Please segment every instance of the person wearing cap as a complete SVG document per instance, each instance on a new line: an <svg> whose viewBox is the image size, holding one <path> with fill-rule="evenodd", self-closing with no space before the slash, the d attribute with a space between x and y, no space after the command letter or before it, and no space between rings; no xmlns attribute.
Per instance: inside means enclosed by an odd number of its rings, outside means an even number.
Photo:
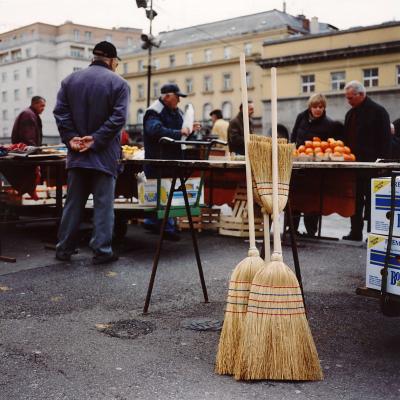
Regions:
<svg viewBox="0 0 400 400"><path fill-rule="evenodd" d="M118 161L121 155L120 136L126 122L129 100L129 87L126 81L115 73L119 60L115 46L108 42L104 41L97 44L93 50L93 60L88 68L72 73L62 81L57 97L56 105L53 111L61 138L68 148L66 168L68 172L68 192L59 230L59 241L56 247L56 258L62 261L69 261L75 251L77 234L89 194L93 194L94 205L93 212L93 232L90 245L94 253L93 264L100 264L117 260L111 246L114 221L113 201L116 178L120 171Z"/></svg>
<svg viewBox="0 0 400 400"><path fill-rule="evenodd" d="M143 137L144 141L145 159L172 159L177 160L182 159L182 155L181 145L173 144L160 144L159 141L161 137L167 137L176 140L189 136L191 133L188 128L182 128L183 122L183 111L178 108L179 98L188 96L181 92L178 86L174 83L166 83L161 88L161 96L146 111L143 120L144 132ZM147 178L169 177L168 171L162 171L150 166L145 166L144 171ZM174 220L170 217L165 233L165 238L171 240L180 240L176 232ZM160 226L159 221L152 219L145 219L145 228L152 231L158 232Z"/></svg>

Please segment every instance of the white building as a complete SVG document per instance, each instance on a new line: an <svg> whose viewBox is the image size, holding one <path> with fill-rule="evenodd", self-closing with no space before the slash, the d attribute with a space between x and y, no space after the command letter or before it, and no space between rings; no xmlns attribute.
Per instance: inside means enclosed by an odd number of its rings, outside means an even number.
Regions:
<svg viewBox="0 0 400 400"><path fill-rule="evenodd" d="M92 57L92 51L95 44L103 40L111 41L120 50L125 50L133 46L135 42L140 40L141 30L132 28L105 29L74 24L68 21L61 25L57 26L41 23L36 23L4 33L0 34L0 142L6 143L10 141L12 129L15 118L24 108L28 107L32 96L39 95L45 98L47 102L46 109L42 115L44 142L51 142L58 141L58 133L52 112L54 108L57 94L62 79L74 71L88 66Z"/></svg>

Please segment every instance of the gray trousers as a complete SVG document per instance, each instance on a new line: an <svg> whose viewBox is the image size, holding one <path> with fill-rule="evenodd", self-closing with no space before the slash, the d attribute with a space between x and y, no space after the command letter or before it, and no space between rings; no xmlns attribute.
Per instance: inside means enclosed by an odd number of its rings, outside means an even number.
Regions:
<svg viewBox="0 0 400 400"><path fill-rule="evenodd" d="M112 254L112 240L114 221L114 214L113 205L116 179L112 176L96 170L83 168L74 168L68 170L68 177L67 181L68 187L66 202L64 208L58 234L59 241L55 250L61 254L72 254L76 248L78 237L79 227L82 220L87 200L90 193L93 194L94 207L93 208L93 231L90 246L96 255Z"/></svg>

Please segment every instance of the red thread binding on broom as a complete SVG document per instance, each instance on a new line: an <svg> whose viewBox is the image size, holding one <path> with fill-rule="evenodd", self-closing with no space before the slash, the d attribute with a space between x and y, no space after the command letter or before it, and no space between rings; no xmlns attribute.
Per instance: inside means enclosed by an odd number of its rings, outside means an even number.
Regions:
<svg viewBox="0 0 400 400"><path fill-rule="evenodd" d="M251 282L249 281L230 281L230 283L243 284L251 284Z"/></svg>
<svg viewBox="0 0 400 400"><path fill-rule="evenodd" d="M302 299L298 300L285 300L281 301L269 300L258 300L249 297L249 301L259 302L266 303L296 303L303 302L303 300Z"/></svg>
<svg viewBox="0 0 400 400"><path fill-rule="evenodd" d="M278 286L268 285L264 285L254 284L253 282L252 286L263 287L271 288L275 288L282 289L280 288L291 289L298 289L301 287L297 286Z"/></svg>
<svg viewBox="0 0 400 400"><path fill-rule="evenodd" d="M247 310L247 313L250 313L258 315L262 315L279 316L287 316L300 315L304 315L305 313L306 312L291 313L281 314L269 313L253 311Z"/></svg>

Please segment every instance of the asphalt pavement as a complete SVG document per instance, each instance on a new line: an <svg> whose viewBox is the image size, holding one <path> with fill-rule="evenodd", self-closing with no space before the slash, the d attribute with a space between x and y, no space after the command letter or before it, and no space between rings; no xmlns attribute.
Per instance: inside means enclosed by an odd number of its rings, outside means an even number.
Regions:
<svg viewBox="0 0 400 400"><path fill-rule="evenodd" d="M52 226L27 226L8 230L3 239L3 254L18 257L15 264L0 262L0 400L55 400L208 399L229 400L244 399L301 400L305 399L360 400L383 398L387 400L400 398L400 318L387 318L381 314L377 300L356 296L355 289L365 283L366 242L359 242L299 240L299 253L309 320L325 376L322 382L278 382L274 381L236 382L231 376L219 376L214 373L214 363L219 337L219 331L196 331L186 327L205 320L222 321L229 277L234 266L247 255L247 244L243 239L219 236L215 233L203 232L199 234L200 250L210 302L204 304L189 233L183 232L181 242L165 242L148 315L142 313L157 237L136 226L130 226L125 240L117 246L121 256L116 263L94 267L91 263L91 255L84 237L79 252L70 263L56 261L52 250L44 249L44 244L53 238ZM347 232L348 222L335 216L324 219L323 235L339 237ZM289 266L293 265L290 247L284 245L284 259Z"/></svg>

